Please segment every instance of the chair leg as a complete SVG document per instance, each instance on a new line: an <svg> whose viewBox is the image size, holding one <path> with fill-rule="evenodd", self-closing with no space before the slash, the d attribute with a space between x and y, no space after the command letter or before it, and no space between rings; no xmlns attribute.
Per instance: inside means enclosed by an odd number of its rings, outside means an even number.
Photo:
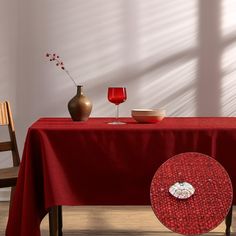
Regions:
<svg viewBox="0 0 236 236"><path fill-rule="evenodd" d="M228 236L229 236L231 232L230 231L231 226L232 222L232 215L233 209L233 205L232 205L226 217L225 221L226 227L225 234Z"/></svg>
<svg viewBox="0 0 236 236"><path fill-rule="evenodd" d="M63 235L62 228L62 206L54 206L56 207L52 207L49 212L49 224L50 236L61 236Z"/></svg>
<svg viewBox="0 0 236 236"><path fill-rule="evenodd" d="M9 210L11 208L13 200L13 198L15 190L15 186L14 186L12 187L11 188L10 199Z"/></svg>

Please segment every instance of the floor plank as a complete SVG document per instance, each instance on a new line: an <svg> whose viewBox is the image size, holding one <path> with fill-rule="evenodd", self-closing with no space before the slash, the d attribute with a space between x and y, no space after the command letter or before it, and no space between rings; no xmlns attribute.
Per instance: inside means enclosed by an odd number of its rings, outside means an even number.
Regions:
<svg viewBox="0 0 236 236"><path fill-rule="evenodd" d="M64 236L97 236L135 236L175 236L180 235L171 232L160 223L156 218L150 206L77 206L75 207L63 206L63 228ZM8 202L0 202L1 215L0 220L0 236L5 235L4 230L6 226L8 211ZM223 223L213 231L204 235L219 236L224 236L225 225ZM48 227L48 217L45 217L41 224L41 236L49 236ZM234 224L236 216L236 208L234 208L233 215L233 224L232 231L236 232L236 228ZM236 233L231 233L232 236L236 236Z"/></svg>

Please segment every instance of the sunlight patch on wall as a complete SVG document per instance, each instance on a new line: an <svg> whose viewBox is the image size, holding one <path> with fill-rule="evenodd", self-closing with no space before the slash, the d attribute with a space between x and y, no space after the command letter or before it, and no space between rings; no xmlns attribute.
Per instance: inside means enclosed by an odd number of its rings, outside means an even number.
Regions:
<svg viewBox="0 0 236 236"><path fill-rule="evenodd" d="M177 64L177 63L171 67L164 71L159 71L157 70L145 75L141 78L142 82L142 86L140 86L140 100L139 102L141 107L150 108L158 108L162 107L166 108L168 116L192 116L196 115L196 80L197 66L198 62L197 59L193 59Z"/></svg>
<svg viewBox="0 0 236 236"><path fill-rule="evenodd" d="M232 33L236 34L236 1L234 0L222 0L222 7L221 5L222 13L222 23L221 28L222 26L221 32L222 30L222 35L224 36L228 35Z"/></svg>
<svg viewBox="0 0 236 236"><path fill-rule="evenodd" d="M236 35L236 19L235 15L236 9L236 0L223 0L222 3L222 25L221 25L223 52L221 61L222 79L221 83L222 95L221 99L222 115L225 116L236 116L236 109L235 105L236 93L236 57L235 59L236 51L236 45L235 41Z"/></svg>
<svg viewBox="0 0 236 236"><path fill-rule="evenodd" d="M167 115L176 116L192 116L196 114L196 94L195 87L198 61L197 56L196 49L198 45L198 1L177 1L179 0L164 1L158 0L146 1L138 0L138 6L137 23L138 29L137 46L139 63L140 77L136 79L139 83L139 95L140 99L137 103L137 106L154 108L163 107L167 108Z"/></svg>
<svg viewBox="0 0 236 236"><path fill-rule="evenodd" d="M221 67L222 65L222 75L223 73L221 86L222 90L222 96L221 100L222 114L224 116L236 116L236 108L235 104L236 98L236 61L235 57L236 53L236 43L234 43L225 50L222 56Z"/></svg>
<svg viewBox="0 0 236 236"><path fill-rule="evenodd" d="M160 58L165 58L179 53L191 48L196 47L198 34L198 6L196 0L190 1L181 1L175 0L167 1L157 0L147 1L139 0L139 14L138 18L139 32L139 58L142 60L157 60Z"/></svg>

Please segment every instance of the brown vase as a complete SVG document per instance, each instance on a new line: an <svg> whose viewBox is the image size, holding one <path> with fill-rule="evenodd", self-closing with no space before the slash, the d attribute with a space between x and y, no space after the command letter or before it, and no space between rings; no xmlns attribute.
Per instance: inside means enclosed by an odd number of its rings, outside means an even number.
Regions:
<svg viewBox="0 0 236 236"><path fill-rule="evenodd" d="M69 101L68 105L68 109L70 114L73 121L85 121L88 119L92 109L92 104L90 100L85 96L83 94L81 85L78 85L77 88L77 94Z"/></svg>

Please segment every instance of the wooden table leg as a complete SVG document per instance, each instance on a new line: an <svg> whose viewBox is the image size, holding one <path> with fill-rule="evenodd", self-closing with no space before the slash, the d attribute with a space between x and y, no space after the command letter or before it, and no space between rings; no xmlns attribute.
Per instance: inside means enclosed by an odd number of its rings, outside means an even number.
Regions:
<svg viewBox="0 0 236 236"><path fill-rule="evenodd" d="M226 227L225 234L228 236L229 236L231 232L230 231L232 221L232 217L233 205L232 205L226 217L225 221Z"/></svg>
<svg viewBox="0 0 236 236"><path fill-rule="evenodd" d="M56 207L52 207L49 212L49 224L50 236L61 236L63 235L62 228L62 206L54 206Z"/></svg>
<svg viewBox="0 0 236 236"><path fill-rule="evenodd" d="M63 228L62 212L62 206L58 206L58 222L59 236L63 236L62 228Z"/></svg>

